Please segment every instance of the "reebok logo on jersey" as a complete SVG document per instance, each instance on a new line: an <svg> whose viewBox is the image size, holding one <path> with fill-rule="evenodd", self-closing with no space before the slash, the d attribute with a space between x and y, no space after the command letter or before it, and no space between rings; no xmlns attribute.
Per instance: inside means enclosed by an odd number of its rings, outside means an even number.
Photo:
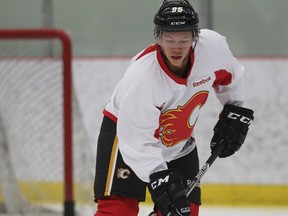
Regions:
<svg viewBox="0 0 288 216"><path fill-rule="evenodd" d="M202 80L194 82L193 81L193 85L192 83L193 87L197 87L210 81L211 80L211 76L210 76L206 78L203 78Z"/></svg>

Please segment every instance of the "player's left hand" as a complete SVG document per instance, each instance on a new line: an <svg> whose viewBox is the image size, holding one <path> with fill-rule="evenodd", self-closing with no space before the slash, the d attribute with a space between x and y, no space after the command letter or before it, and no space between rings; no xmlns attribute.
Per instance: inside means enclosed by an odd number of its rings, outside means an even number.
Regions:
<svg viewBox="0 0 288 216"><path fill-rule="evenodd" d="M223 109L221 113L218 121L214 128L214 134L211 141L210 145L212 152L217 146L221 140L224 140L225 146L221 153L218 157L222 158L230 156L240 149L245 140L249 127L250 123L254 120L254 111L250 109L232 105L226 104Z"/></svg>
<svg viewBox="0 0 288 216"><path fill-rule="evenodd" d="M174 169L168 169L161 171L157 172L150 175L150 181L149 188L153 201L157 204L162 215L169 215L174 216L178 215L185 216L190 216L190 204L186 196L186 192L183 184L182 183L182 177L178 171Z"/></svg>

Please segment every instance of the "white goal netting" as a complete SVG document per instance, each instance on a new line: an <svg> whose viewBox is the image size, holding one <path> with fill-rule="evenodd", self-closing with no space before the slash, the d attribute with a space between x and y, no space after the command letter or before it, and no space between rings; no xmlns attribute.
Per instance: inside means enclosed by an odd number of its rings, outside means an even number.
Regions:
<svg viewBox="0 0 288 216"><path fill-rule="evenodd" d="M63 128L64 115L63 106L64 97L63 86L63 46L58 39L14 39L0 39L0 155L1 159L0 166L0 212L13 213L26 213L30 215L40 215L44 213L58 214L63 215L65 181L64 180L64 136L65 132ZM93 202L92 184L93 174L89 168L93 159L93 153L89 148L91 141L88 137L82 123L81 114L76 97L73 93L73 157L74 197L78 209L89 202Z"/></svg>

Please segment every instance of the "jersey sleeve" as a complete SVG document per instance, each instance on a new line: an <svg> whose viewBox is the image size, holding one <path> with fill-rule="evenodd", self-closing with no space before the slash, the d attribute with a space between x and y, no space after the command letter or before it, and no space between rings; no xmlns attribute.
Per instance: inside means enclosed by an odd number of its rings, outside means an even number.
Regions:
<svg viewBox="0 0 288 216"><path fill-rule="evenodd" d="M231 104L241 106L243 105L245 98L245 85L244 66L240 64L240 63L233 55L230 50L226 41L225 37L219 42L219 57L219 61L223 61L223 68L215 72L216 77L213 86L217 97L222 105L227 104Z"/></svg>
<svg viewBox="0 0 288 216"><path fill-rule="evenodd" d="M160 144L158 140L154 135L155 131L159 126L159 122L160 110L155 105L155 95L153 81L147 80L135 76L133 77L127 77L122 80L122 83L124 87L123 92L125 92L123 95L118 115L117 128L117 132L119 144L119 149L124 160L141 180L145 182L149 182L149 175L154 172L162 170L167 168L166 162L163 158L161 148L156 146Z"/></svg>

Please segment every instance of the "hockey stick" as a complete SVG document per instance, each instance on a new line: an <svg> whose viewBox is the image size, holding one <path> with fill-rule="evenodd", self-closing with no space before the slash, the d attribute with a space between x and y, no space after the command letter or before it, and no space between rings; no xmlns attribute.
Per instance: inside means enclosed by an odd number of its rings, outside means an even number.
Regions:
<svg viewBox="0 0 288 216"><path fill-rule="evenodd" d="M225 144L224 140L221 140L218 145L217 147L210 156L200 170L199 170L197 174L188 185L186 191L187 195L186 196L188 197L197 184L208 170L216 159L219 156L223 149L225 145Z"/></svg>

